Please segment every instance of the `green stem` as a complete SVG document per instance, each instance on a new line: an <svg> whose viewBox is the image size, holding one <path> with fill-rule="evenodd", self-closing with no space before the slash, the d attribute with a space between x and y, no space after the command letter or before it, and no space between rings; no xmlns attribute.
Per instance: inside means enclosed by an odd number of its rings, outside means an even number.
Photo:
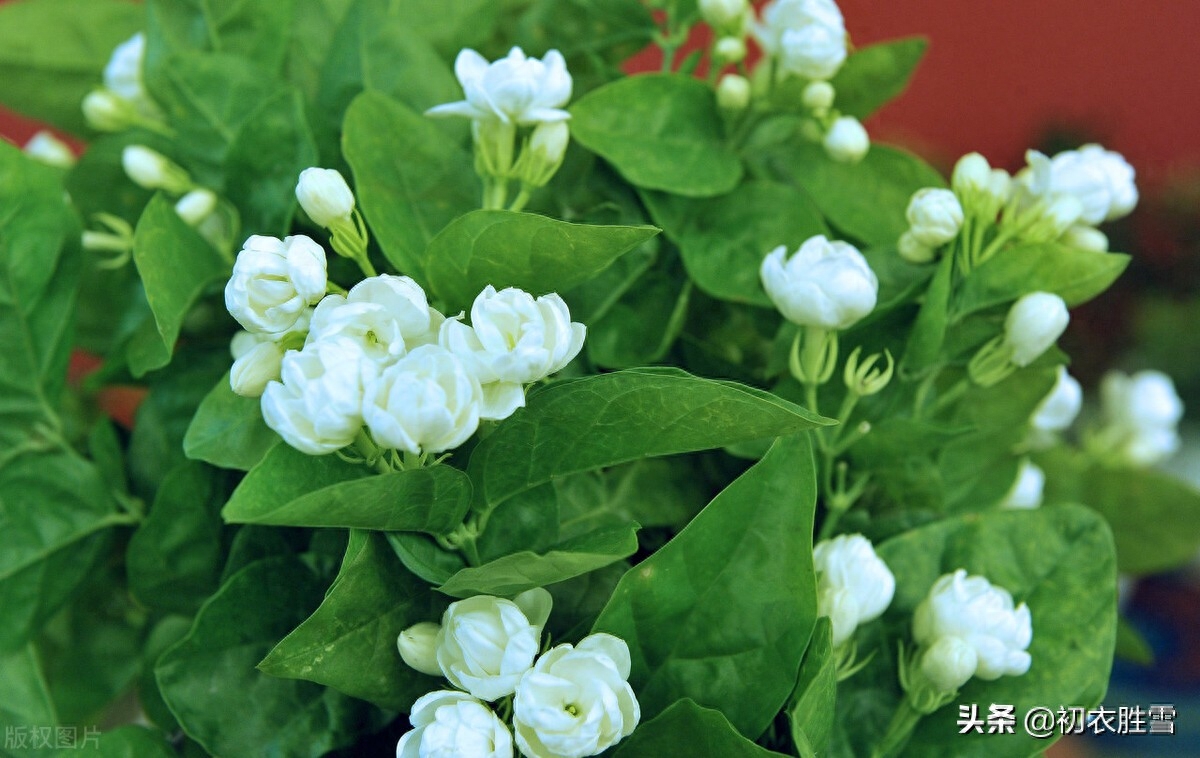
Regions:
<svg viewBox="0 0 1200 758"><path fill-rule="evenodd" d="M393 469L386 460L381 449L371 439L365 430L360 430L354 441L354 447L364 458L366 463L374 468L377 472L382 474L391 473Z"/></svg>
<svg viewBox="0 0 1200 758"><path fill-rule="evenodd" d="M971 383L968 378L963 378L937 399L930 410L930 415L935 416L951 404L959 399L970 387Z"/></svg>
<svg viewBox="0 0 1200 758"><path fill-rule="evenodd" d="M922 717L921 713L914 709L906 696L897 709L882 740L876 747L872 753L872 758L887 758L898 753L907 741L916 725Z"/></svg>
<svg viewBox="0 0 1200 758"><path fill-rule="evenodd" d="M518 194L510 206L508 210L514 212L522 211L528 202L531 196L531 189L526 185L522 185L522 187Z"/></svg>

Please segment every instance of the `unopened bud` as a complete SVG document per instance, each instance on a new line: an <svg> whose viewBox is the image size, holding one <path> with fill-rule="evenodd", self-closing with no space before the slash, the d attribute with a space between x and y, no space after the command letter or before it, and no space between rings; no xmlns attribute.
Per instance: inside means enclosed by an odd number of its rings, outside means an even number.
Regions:
<svg viewBox="0 0 1200 758"><path fill-rule="evenodd" d="M439 624L432 622L420 622L401 632L397 639L397 647L404 662L409 666L419 672L433 676L442 676L442 671L437 661L436 650L436 640L440 628Z"/></svg>
<svg viewBox="0 0 1200 758"><path fill-rule="evenodd" d="M63 168L69 168L75 164L76 160L74 153L68 145L46 130L40 130L25 144L23 151L29 156L46 164Z"/></svg>
<svg viewBox="0 0 1200 758"><path fill-rule="evenodd" d="M956 636L941 636L925 652L921 660L921 671L930 682L941 692L954 692L966 683L975 674L978 663L978 656L973 646Z"/></svg>
<svg viewBox="0 0 1200 758"><path fill-rule="evenodd" d="M935 256L935 251L918 240L911 231L907 231L899 238L897 247L899 255L905 260L911 263L918 264L927 263L933 260Z"/></svg>
<svg viewBox="0 0 1200 758"><path fill-rule="evenodd" d="M1067 229L1062 238L1062 242L1072 247L1084 250L1102 253L1109 250L1109 241L1106 235L1098 229L1082 224L1077 224Z"/></svg>
<svg viewBox="0 0 1200 758"><path fill-rule="evenodd" d="M991 168L987 160L980 153L974 152L961 157L956 164L952 174L951 184L954 191L961 196L965 196L972 192L979 191L986 191L989 183Z"/></svg>
<svg viewBox="0 0 1200 758"><path fill-rule="evenodd" d="M749 105L751 97L751 84L745 77L735 74L726 74L721 80L717 89L717 100L719 107L725 110L737 112L743 110Z"/></svg>
<svg viewBox="0 0 1200 758"><path fill-rule="evenodd" d="M722 29L731 28L737 25L748 11L748 0L699 0L698 4L701 15L706 23L715 29Z"/></svg>
<svg viewBox="0 0 1200 758"><path fill-rule="evenodd" d="M231 389L239 396L257 398L262 396L269 382L280 378L284 351L272 340L266 339L258 342L236 359L230 371L230 379ZM236 351L239 346L233 345L230 351Z"/></svg>
<svg viewBox="0 0 1200 758"><path fill-rule="evenodd" d="M302 208L314 223L324 228L331 228L336 225L350 221L355 207L355 198L342 175L335 169L312 167L301 172L295 191L297 199Z"/></svg>
<svg viewBox="0 0 1200 758"><path fill-rule="evenodd" d="M837 119L826 133L823 144L828 155L835 161L847 163L856 163L862 160L869 151L870 143L869 136L859 120L853 117L844 116Z"/></svg>
<svg viewBox="0 0 1200 758"><path fill-rule="evenodd" d="M1055 240L1061 237L1065 232L1079 221L1083 211L1083 206L1078 199L1070 195L1059 195L1047 204L1042 211L1039 218L1021 234L1022 238L1029 241L1040 242Z"/></svg>
<svg viewBox="0 0 1200 758"><path fill-rule="evenodd" d="M122 165L129 178L139 185L147 189L161 189L174 193L185 193L191 188L191 180L186 171L158 152L141 145L126 146L122 154Z"/></svg>
<svg viewBox="0 0 1200 758"><path fill-rule="evenodd" d="M82 103L82 111L89 126L98 131L111 132L119 131L129 128L132 124L136 115L133 107L110 90L101 88L92 91L86 95Z"/></svg>
<svg viewBox="0 0 1200 758"><path fill-rule="evenodd" d="M202 188L188 192L175 203L175 212L190 226L197 226L215 210L218 200L216 195L210 190Z"/></svg>
<svg viewBox="0 0 1200 758"><path fill-rule="evenodd" d="M533 131L527 144L518 160L515 172L524 183L532 187L541 187L548 183L561 166L569 143L570 135L567 121L540 123Z"/></svg>
<svg viewBox="0 0 1200 758"><path fill-rule="evenodd" d="M832 84L826 81L813 81L806 86L802 95L802 101L805 106L813 111L822 112L826 111L832 106L836 96L836 92Z"/></svg>
<svg viewBox="0 0 1200 758"><path fill-rule="evenodd" d="M738 63L745 59L747 52L746 43L739 37L730 37L722 37L716 44L714 48L714 53L717 59L724 63Z"/></svg>

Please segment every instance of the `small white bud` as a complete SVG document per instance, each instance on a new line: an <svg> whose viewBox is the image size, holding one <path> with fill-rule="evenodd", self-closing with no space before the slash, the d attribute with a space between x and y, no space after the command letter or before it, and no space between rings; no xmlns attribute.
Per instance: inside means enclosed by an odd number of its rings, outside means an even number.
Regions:
<svg viewBox="0 0 1200 758"><path fill-rule="evenodd" d="M211 214L216 208L218 200L216 195L211 190L200 188L187 193L176 202L175 207L176 212L189 226L196 226Z"/></svg>
<svg viewBox="0 0 1200 758"><path fill-rule="evenodd" d="M933 260L935 256L935 250L921 243L910 230L901 235L897 247L899 255L905 260L911 263L918 264L927 263Z"/></svg>
<svg viewBox="0 0 1200 758"><path fill-rule="evenodd" d="M1050 393L1046 396L1032 415L1030 422L1035 438L1035 447L1043 448L1053 444L1054 435L1070 427L1080 412L1082 404L1082 389L1078 381L1069 374L1064 366L1059 366L1056 382Z"/></svg>
<svg viewBox="0 0 1200 758"><path fill-rule="evenodd" d="M299 177L295 192L298 201L305 212L318 226L329 229L340 223L350 221L355 205L355 198L342 175L335 169L312 167L302 171Z"/></svg>
<svg viewBox="0 0 1200 758"><path fill-rule="evenodd" d="M722 77L717 89L717 100L719 107L725 110L737 112L743 110L749 105L751 98L751 84L745 77L735 74L728 74Z"/></svg>
<svg viewBox="0 0 1200 758"><path fill-rule="evenodd" d="M827 111L832 106L836 96L836 92L832 84L826 81L813 81L806 86L802 95L802 102L807 108L819 112Z"/></svg>
<svg viewBox="0 0 1200 758"><path fill-rule="evenodd" d="M540 187L546 185L561 166L569 144L570 132L567 121L542 123L535 127L514 171L523 182L533 187Z"/></svg>
<svg viewBox="0 0 1200 758"><path fill-rule="evenodd" d="M854 117L844 116L837 119L826 133L823 144L828 155L835 161L849 163L856 163L862 160L869 150L870 144L869 136L860 121Z"/></svg>
<svg viewBox="0 0 1200 758"><path fill-rule="evenodd" d="M1053 345L1065 330L1069 322L1069 312L1062 298L1052 293L1036 292L1021 297L1012 307L1006 317L1004 341L1012 349L1011 362L1020 367L1028 366Z"/></svg>
<svg viewBox="0 0 1200 758"><path fill-rule="evenodd" d="M929 248L935 248L949 242L955 238L962 226L964 219L963 209L954 193L950 190L934 188L924 188L914 193L907 208L906 217L911 227L909 231L917 241Z"/></svg>
<svg viewBox="0 0 1200 758"><path fill-rule="evenodd" d="M1042 502L1045 479L1044 471L1027 459L1022 459L1019 467L1017 476L1012 486L1002 501L1001 507L1012 509L1033 509L1039 507Z"/></svg>
<svg viewBox="0 0 1200 758"><path fill-rule="evenodd" d="M174 193L185 193L191 188L191 181L186 171L158 152L142 145L130 145L125 148L122 154L122 164L125 172L133 182L147 189L161 189Z"/></svg>
<svg viewBox="0 0 1200 758"><path fill-rule="evenodd" d="M25 144L23 151L28 155L46 164L63 168L69 168L75 164L76 158L70 147L47 130L40 130Z"/></svg>
<svg viewBox="0 0 1200 758"><path fill-rule="evenodd" d="M937 689L943 692L954 692L967 682L976 672L978 658L974 647L958 637L950 636L938 637L921 658L921 671Z"/></svg>
<svg viewBox="0 0 1200 758"><path fill-rule="evenodd" d="M402 631L397 637L397 646L402 659L407 665L421 673L433 676L441 676L442 672L438 664L436 652L437 648L436 641L440 625L433 622L420 622Z"/></svg>
<svg viewBox="0 0 1200 758"><path fill-rule="evenodd" d="M728 36L720 39L714 47L714 53L717 59L725 63L738 63L745 59L747 52L747 48L744 40L739 37Z"/></svg>
<svg viewBox="0 0 1200 758"><path fill-rule="evenodd" d="M92 91L86 95L82 103L82 111L89 126L98 131L109 132L121 131L131 126L135 113L133 107L109 90L101 88Z"/></svg>
<svg viewBox="0 0 1200 758"><path fill-rule="evenodd" d="M259 341L235 360L230 372L230 385L235 394L245 397L261 397L269 382L280 379L284 352L277 343L268 339Z"/></svg>
<svg viewBox="0 0 1200 758"><path fill-rule="evenodd" d="M699 0L699 10L705 22L715 29L723 29L733 27L739 23L748 10L748 0Z"/></svg>
<svg viewBox="0 0 1200 758"><path fill-rule="evenodd" d="M986 191L990 180L991 167L986 159L981 154L974 152L961 157L956 164L952 174L951 184L954 191L964 196L972 192Z"/></svg>
<svg viewBox="0 0 1200 758"><path fill-rule="evenodd" d="M1079 249L1101 253L1107 252L1109 248L1109 241L1107 235L1095 228L1082 224L1075 224L1065 231L1061 239L1063 243Z"/></svg>

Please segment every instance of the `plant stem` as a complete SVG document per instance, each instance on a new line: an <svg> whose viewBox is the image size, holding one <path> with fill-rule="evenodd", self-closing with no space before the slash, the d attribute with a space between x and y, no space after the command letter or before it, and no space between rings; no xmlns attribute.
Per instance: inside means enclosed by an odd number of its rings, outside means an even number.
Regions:
<svg viewBox="0 0 1200 758"><path fill-rule="evenodd" d="M886 758L897 753L908 739L916 725L922 717L921 713L914 709L906 696L897 709L882 740L876 747L872 753L872 758Z"/></svg>

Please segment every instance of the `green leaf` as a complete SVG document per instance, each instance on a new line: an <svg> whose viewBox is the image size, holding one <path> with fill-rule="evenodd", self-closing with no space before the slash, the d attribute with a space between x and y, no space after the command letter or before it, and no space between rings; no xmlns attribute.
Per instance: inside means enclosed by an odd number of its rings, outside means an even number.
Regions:
<svg viewBox="0 0 1200 758"><path fill-rule="evenodd" d="M441 131L437 124L402 104L379 93L365 92L354 100L346 114L343 139L345 156L353 170L359 203L385 255L397 270L420 280L423 276L421 265L428 244L450 221L479 204L479 191L471 156L456 142Z"/></svg>
<svg viewBox="0 0 1200 758"><path fill-rule="evenodd" d="M793 740L804 756L824 755L833 728L838 679L837 664L832 651L832 628L828 617L820 617L817 621L800 669L797 683L788 703L786 710Z"/></svg>
<svg viewBox="0 0 1200 758"><path fill-rule="evenodd" d="M687 316L692 290L691 282L673 272L654 269L641 278L636 286L627 291L589 331L586 345L589 359L598 365L607 368L630 368L655 363L663 359L680 334Z"/></svg>
<svg viewBox="0 0 1200 758"><path fill-rule="evenodd" d="M227 521L287 526L354 528L387 531L419 531L434 534L447 533L460 524L467 513L471 499L471 482L463 472L445 464L372 476L334 484L309 492L282 504L277 501L264 502L245 497L230 502L223 514Z"/></svg>
<svg viewBox="0 0 1200 758"><path fill-rule="evenodd" d="M116 0L28 0L6 3L0 9L0 103L37 120L47 122L76 135L83 135L89 132L82 115L81 104L85 94L102 83L102 72L116 46L134 34L142 24L143 13L140 5Z"/></svg>
<svg viewBox="0 0 1200 758"><path fill-rule="evenodd" d="M76 733L76 746L65 754L73 756L82 756L94 758L174 758L176 754L163 733L134 725L125 725L105 732L89 742L86 733Z"/></svg>
<svg viewBox="0 0 1200 758"><path fill-rule="evenodd" d="M1003 250L978 268L964 281L956 303L956 309L960 316L1012 301L1030 292L1039 291L1059 294L1071 307L1086 302L1107 289L1126 268L1130 260L1129 256L1117 253L1096 253L1051 242L1023 245Z"/></svg>
<svg viewBox="0 0 1200 758"><path fill-rule="evenodd" d="M845 234L869 245L893 245L908 227L905 211L913 193L924 187L945 187L945 181L934 169L910 153L881 144L873 144L867 156L857 165L833 162L819 145L799 144L776 148L768 154L768 164L772 174L805 190L831 224Z"/></svg>
<svg viewBox="0 0 1200 758"><path fill-rule="evenodd" d="M1153 666L1155 662L1155 657L1153 648L1137 629L1125 617L1118 617L1115 647L1115 656L1142 666Z"/></svg>
<svg viewBox="0 0 1200 758"><path fill-rule="evenodd" d="M588 280L561 294L570 307L572 319L590 327L602 319L619 300L653 264L656 258L657 240L653 238L621 256L611 265Z"/></svg>
<svg viewBox="0 0 1200 758"><path fill-rule="evenodd" d="M1084 507L1060 506L1028 511L1010 511L971 515L915 529L879 545L878 553L896 576L897 592L886 616L907 621L938 576L962 568L1012 592L1016 602L1029 605L1032 620L1031 669L1022 676L1006 676L991 682L973 679L961 689L957 700L920 721L905 756L1025 756L1044 750L1051 741L1034 739L1019 729L1012 735L960 734L956 724L959 704L1013 703L1017 714L1051 703L1091 707L1099 703L1107 687L1116 631L1116 569L1111 535L1103 520ZM862 732L881 730L883 725L868 724Z"/></svg>
<svg viewBox="0 0 1200 758"><path fill-rule="evenodd" d="M425 251L421 266L434 292L447 303L449 313L468 308L481 290L490 284L499 289L512 286L537 294L563 291L587 281L625 253L656 234L659 230L649 226L598 226L569 223L539 215L498 210L478 210L457 218L433 238Z"/></svg>
<svg viewBox="0 0 1200 758"><path fill-rule="evenodd" d="M352 532L341 569L318 609L277 645L257 667L271 676L310 680L389 709L406 712L416 698L437 688L440 680L419 673L402 663L395 647L398 634L416 622L439 620L446 603L435 598L428 585L402 567L382 535L356 530Z"/></svg>
<svg viewBox="0 0 1200 758"><path fill-rule="evenodd" d="M387 532L386 537L392 550L407 569L418 577L431 584L442 584L467 564L458 552L443 549L433 538L425 534L410 532Z"/></svg>
<svg viewBox="0 0 1200 758"><path fill-rule="evenodd" d="M126 562L130 591L144 606L191 615L217 588L224 562L220 509L227 491L220 473L200 463L189 461L174 469L162 483L148 515L131 538L126 554Z"/></svg>
<svg viewBox="0 0 1200 758"><path fill-rule="evenodd" d="M149 29L147 58L149 67L153 68L158 45L165 51L219 52L238 56L252 63L270 77L279 73L288 48L289 36L281 32L291 25L295 0L147 0L147 24Z"/></svg>
<svg viewBox="0 0 1200 758"><path fill-rule="evenodd" d="M631 680L645 716L653 717L684 696L722 712L743 735L756 739L771 723L795 687L802 657L816 619L816 584L812 560L812 527L816 496L814 459L808 434L778 439L763 459L725 489L669 543L626 573L592 630L614 634L629 643L632 660Z"/></svg>
<svg viewBox="0 0 1200 758"><path fill-rule="evenodd" d="M675 369L639 369L561 381L529 395L527 406L505 421L474 449L467 469L475 485L475 501L493 507L512 496L563 475L605 467L642 458L717 448L739 442L795 433L828 422L774 395L736 383L703 379Z"/></svg>
<svg viewBox="0 0 1200 758"><path fill-rule="evenodd" d="M845 115L865 119L889 101L904 92L929 45L928 39L921 37L911 37L873 45L858 49L849 56L831 83L836 91L835 107Z"/></svg>
<svg viewBox="0 0 1200 758"><path fill-rule="evenodd" d="M902 373L919 375L931 367L940 355L949 323L949 306L954 274L954 257L946 254L939 263L907 340L905 352L901 362Z"/></svg>
<svg viewBox="0 0 1200 758"><path fill-rule="evenodd" d="M58 724L58 719L51 696L40 666L35 648L30 644L0 655L0 679L5 685L0 691L0 724L6 725L7 729L22 728L28 738L31 729L37 727L52 727ZM21 752L13 751L14 756L36 755L39 751L33 750ZM10 738L5 750L17 748L12 738L13 732L9 731Z"/></svg>
<svg viewBox="0 0 1200 758"><path fill-rule="evenodd" d="M637 551L636 525L627 525L614 528L607 528L579 536L559 544L542 554L525 551L503 557L480 566L462 568L436 589L457 598L480 594L511 596L530 589L566 580L606 566L630 555Z"/></svg>
<svg viewBox="0 0 1200 758"><path fill-rule="evenodd" d="M673 704L656 717L641 724L630 737L622 741L614 754L614 758L640 758L644 756L659 758L760 758L782 755L756 745L739 734L721 712L700 706L690 699L683 699Z"/></svg>
<svg viewBox="0 0 1200 758"><path fill-rule="evenodd" d="M655 74L622 78L583 97L570 108L572 137L613 165L627 180L641 188L661 190L690 197L706 197L730 192L738 183L743 171L741 161L721 134L721 120L712 90L701 81L683 75Z"/></svg>
<svg viewBox="0 0 1200 758"><path fill-rule="evenodd" d="M457 0L453 3L446 3L442 0L391 0L390 11L393 15L403 19L416 35L432 44L444 58L451 58L463 48L482 44L488 40L502 6L490 0Z"/></svg>
<svg viewBox="0 0 1200 758"><path fill-rule="evenodd" d="M351 744L361 731L370 730L373 717L367 705L311 682L274 678L255 670L255 666L281 638L309 615L324 589L316 576L297 558L286 556L258 561L237 572L200 610L188 635L158 658L156 674L162 696L184 731L213 755L254 758L266 755L308 756L316 758L333 749Z"/></svg>
<svg viewBox="0 0 1200 758"><path fill-rule="evenodd" d="M261 415L259 399L240 396L232 392L227 373L205 397L197 409L184 437L184 450L187 457L221 467L247 471L254 467L281 438L266 425Z"/></svg>
<svg viewBox="0 0 1200 758"><path fill-rule="evenodd" d="M231 522L259 514L269 513L309 494L337 484L369 476L372 472L366 466L346 462L335 455L311 456L284 444L278 444L271 448L259 463L252 468L236 489L222 511L222 517Z"/></svg>
<svg viewBox="0 0 1200 758"><path fill-rule="evenodd" d="M607 0L599 4L587 0L535 0L519 21L514 42L526 51L556 48L564 55L573 78L576 96L621 75L620 64L651 43L657 28L649 8L639 0Z"/></svg>
<svg viewBox="0 0 1200 758"><path fill-rule="evenodd" d="M209 284L229 276L229 268L207 242L178 216L172 203L163 196L158 194L147 206L135 230L133 256L152 311L163 350L157 357L166 359L163 363L143 360L142 354L136 352L129 354L131 370L138 376L169 361L184 318Z"/></svg>
<svg viewBox="0 0 1200 758"><path fill-rule="evenodd" d="M412 15L393 15L382 18L373 26L364 26L361 53L362 83L365 89L377 91L421 113L434 106L463 99L463 92L451 69L432 47L429 39L421 35L414 27ZM449 9L443 4L434 16L444 16ZM465 121L460 124L465 138L468 126Z"/></svg>

